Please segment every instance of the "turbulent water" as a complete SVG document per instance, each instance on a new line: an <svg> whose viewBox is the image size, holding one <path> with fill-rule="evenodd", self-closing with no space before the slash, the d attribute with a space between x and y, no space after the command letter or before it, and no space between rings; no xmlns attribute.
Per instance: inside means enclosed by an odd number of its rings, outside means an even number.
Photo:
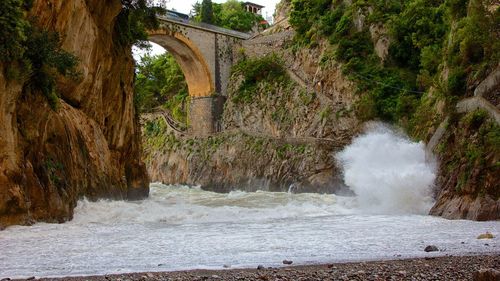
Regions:
<svg viewBox="0 0 500 281"><path fill-rule="evenodd" d="M340 152L336 157L344 169L344 181L356 195L359 208L370 213L393 214L411 213L416 214L426 214L432 205L431 193L435 177L435 164L433 159L426 159L425 147L423 143L414 143L404 136L397 133L392 129L380 123L369 123L365 134L355 139L353 143Z"/></svg>
<svg viewBox="0 0 500 281"><path fill-rule="evenodd" d="M73 221L63 224L39 224L29 227L14 226L0 232L0 278L7 277L87 275L147 271L163 271L200 268L214 269L281 265L283 259L293 260L295 264L325 263L339 261L364 260L490 252L500 253L499 238L487 241L476 239L477 235L489 231L498 237L500 229L500 222L451 221L425 215L432 203L429 195L435 175L433 165L426 162L422 144L414 143L382 126L376 125L335 157L343 164L346 182L357 196L351 197L328 195L257 192L251 193L237 191L226 194L210 193L194 187L153 184L150 199L138 202L103 201L97 202L79 201ZM435 253L426 253L422 250L429 244L435 245L442 251Z"/></svg>

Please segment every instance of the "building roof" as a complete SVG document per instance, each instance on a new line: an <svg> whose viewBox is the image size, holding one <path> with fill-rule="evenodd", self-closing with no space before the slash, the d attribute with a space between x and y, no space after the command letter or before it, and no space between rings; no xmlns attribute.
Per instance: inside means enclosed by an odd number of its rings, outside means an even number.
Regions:
<svg viewBox="0 0 500 281"><path fill-rule="evenodd" d="M265 7L266 6L264 6L250 2L245 2L242 4L246 5L250 5L261 9Z"/></svg>
<svg viewBox="0 0 500 281"><path fill-rule="evenodd" d="M167 16L177 17L187 20L189 19L189 15L185 14L175 11L171 10L167 10L166 12Z"/></svg>

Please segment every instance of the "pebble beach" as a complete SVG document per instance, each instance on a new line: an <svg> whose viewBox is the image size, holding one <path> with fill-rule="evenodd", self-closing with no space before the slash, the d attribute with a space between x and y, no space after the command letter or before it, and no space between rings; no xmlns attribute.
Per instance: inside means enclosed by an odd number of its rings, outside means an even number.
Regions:
<svg viewBox="0 0 500 281"><path fill-rule="evenodd" d="M270 268L263 265L256 269L197 270L170 272L152 272L98 276L55 278L45 278L40 280L102 281L171 280L186 281L191 280L206 281L225 280L260 280L293 281L308 280L312 281L319 280L500 280L499 270L500 266L500 253L494 253L486 255L431 257L415 259L343 263L300 266L285 266L277 268Z"/></svg>

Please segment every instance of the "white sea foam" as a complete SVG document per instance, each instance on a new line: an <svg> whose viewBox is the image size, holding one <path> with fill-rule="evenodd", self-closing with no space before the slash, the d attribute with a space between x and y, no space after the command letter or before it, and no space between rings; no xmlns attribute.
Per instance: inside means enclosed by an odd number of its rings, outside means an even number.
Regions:
<svg viewBox="0 0 500 281"><path fill-rule="evenodd" d="M367 126L366 133L355 139L352 144L336 155L337 160L341 163L344 173L344 181L356 195L361 210L371 213L390 214L426 214L432 205L431 193L436 175L435 170L435 165L433 161L426 161L425 148L423 143L415 143L389 127L380 123L372 123Z"/></svg>
<svg viewBox="0 0 500 281"><path fill-rule="evenodd" d="M141 202L79 201L73 221L63 224L49 224L39 223L29 227L10 227L0 233L0 278L9 277L90 275L131 272L160 271L202 268L222 268L225 263L233 267L280 266L283 259L293 260L294 264L327 263L338 261L363 260L402 257L479 252L500 252L500 244L496 238L488 242L489 247L476 238L478 234L489 231L498 236L500 222L451 221L429 216L411 215L375 215L357 214L356 198L331 195L272 193L266 192L217 194L183 186L167 186L154 184L150 198ZM446 251L426 254L422 249L431 243Z"/></svg>
<svg viewBox="0 0 500 281"><path fill-rule="evenodd" d="M199 188L192 188L185 186L167 186L159 184L152 184L152 190L150 198L137 202L130 202L102 200L98 202L91 202L82 199L75 210L75 215L72 223L76 224L99 223L134 223L155 222L169 224L196 223L231 222L236 218L240 221L254 222L299 217L310 217L330 215L343 215L353 213L353 199L341 197L335 195L307 194L275 193L261 191L253 192L234 191L226 194L203 191Z"/></svg>

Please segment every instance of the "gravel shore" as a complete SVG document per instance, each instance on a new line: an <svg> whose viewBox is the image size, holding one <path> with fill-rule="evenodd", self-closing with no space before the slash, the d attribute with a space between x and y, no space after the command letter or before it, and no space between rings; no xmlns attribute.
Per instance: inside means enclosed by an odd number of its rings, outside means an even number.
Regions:
<svg viewBox="0 0 500 281"><path fill-rule="evenodd" d="M429 258L347 263L301 266L289 266L278 268L246 269L220 270L199 270L172 272L150 273L140 273L113 275L48 279L41 280L103 281L162 280L259 280L267 281L292 280L367 280L473 280L473 274L482 269L500 269L500 254L492 255L464 256L452 256ZM498 276L493 280L500 280Z"/></svg>

